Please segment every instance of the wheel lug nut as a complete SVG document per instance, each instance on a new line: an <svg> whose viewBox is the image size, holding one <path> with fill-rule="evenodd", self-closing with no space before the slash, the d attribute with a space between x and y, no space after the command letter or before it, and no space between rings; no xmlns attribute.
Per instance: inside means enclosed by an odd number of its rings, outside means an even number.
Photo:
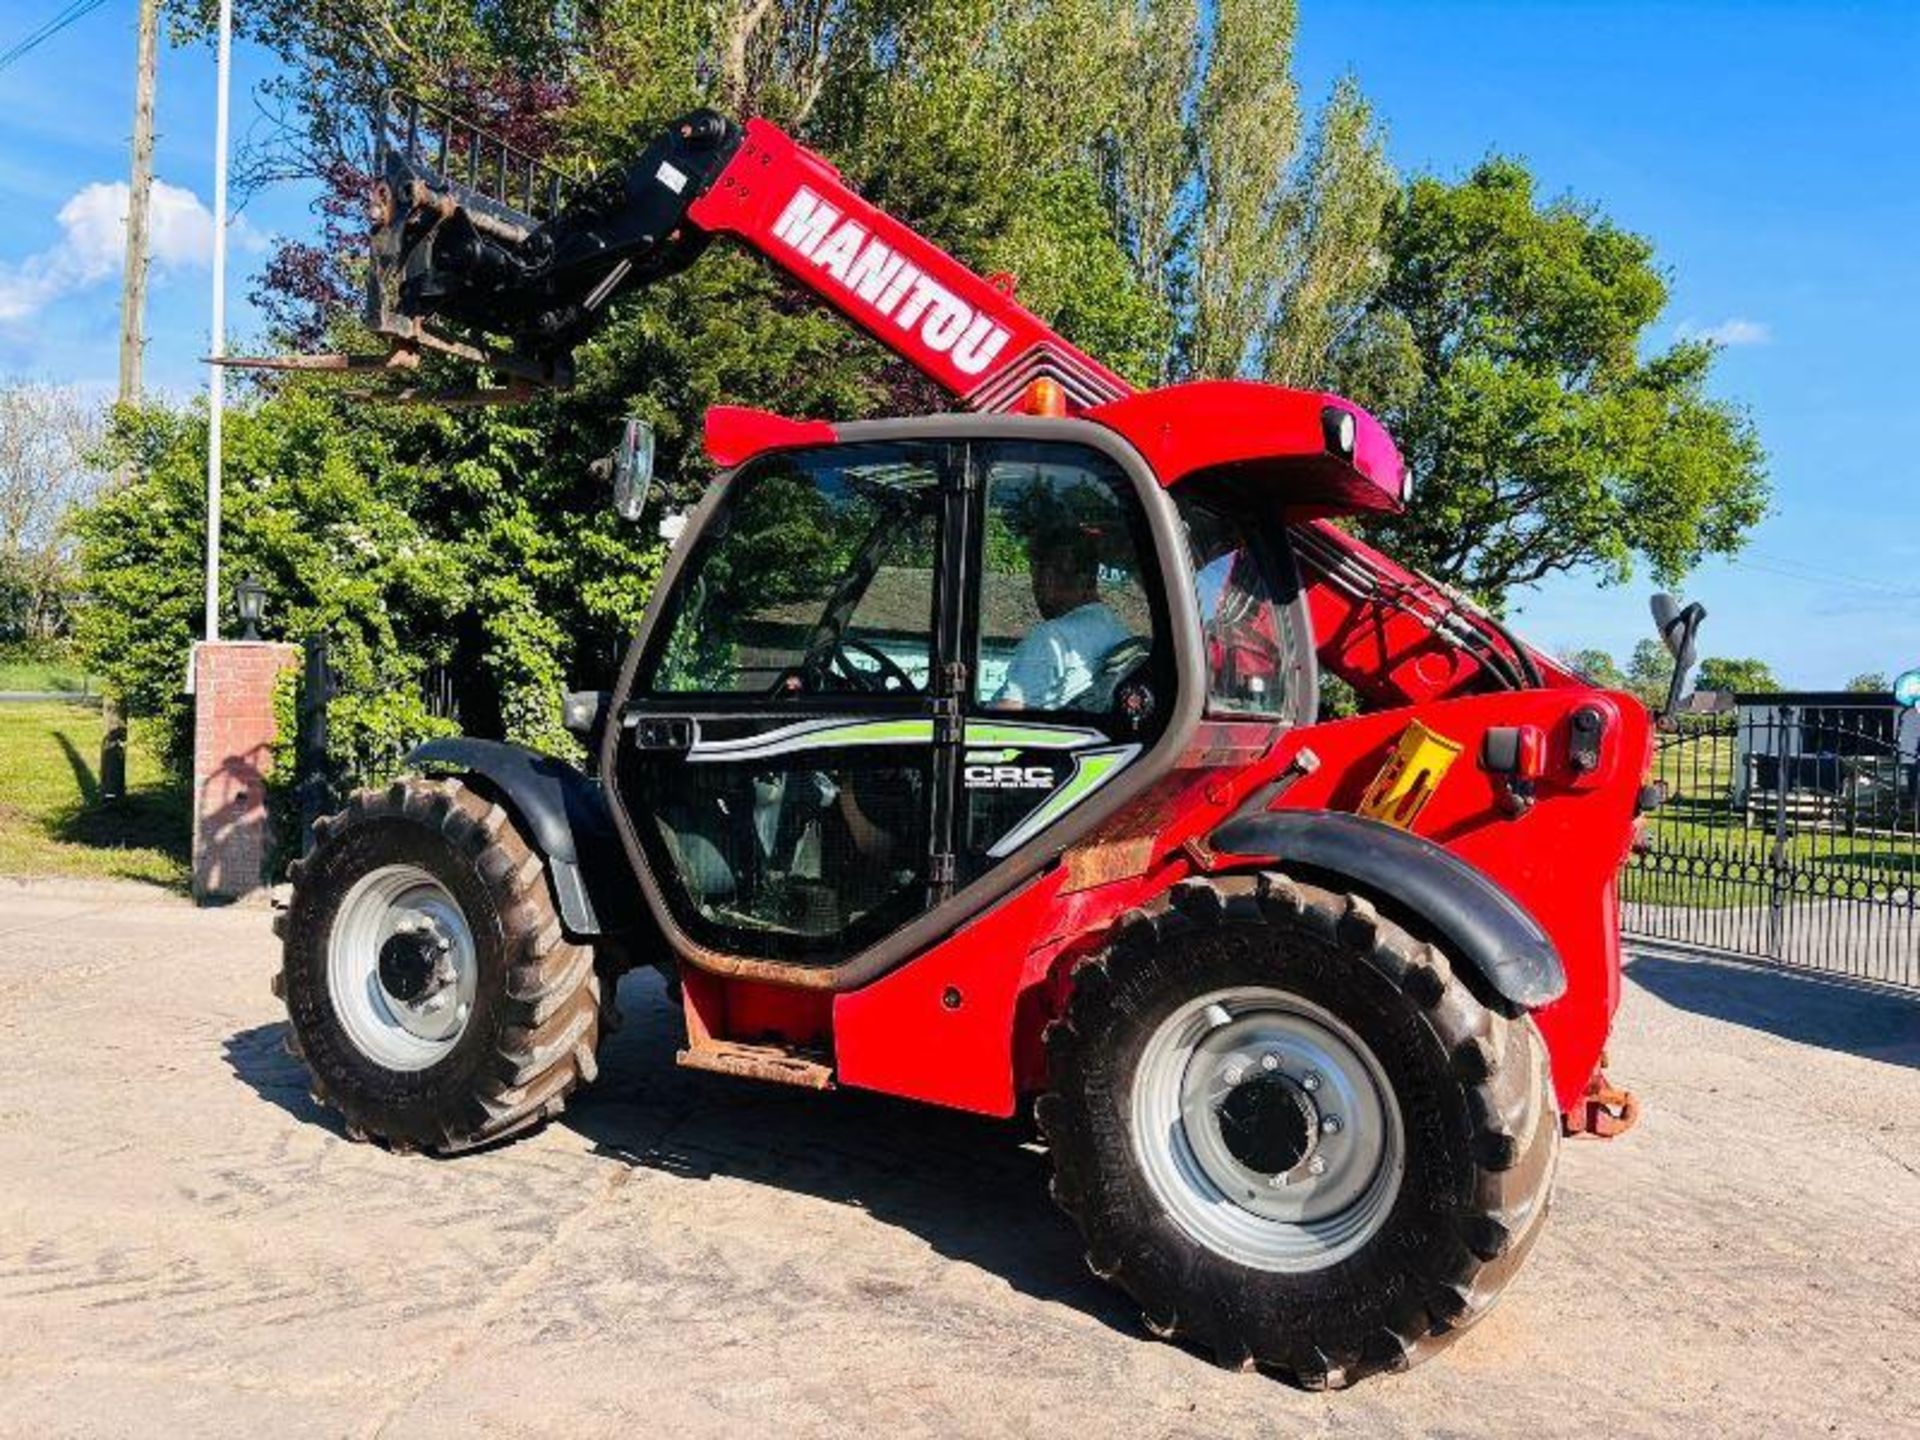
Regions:
<svg viewBox="0 0 1920 1440"><path fill-rule="evenodd" d="M1328 1115L1321 1122L1321 1131L1329 1136L1339 1133L1342 1128L1342 1122L1338 1116Z"/></svg>
<svg viewBox="0 0 1920 1440"><path fill-rule="evenodd" d="M1326 1166L1325 1158L1319 1156L1314 1156L1309 1160L1307 1168L1311 1175L1319 1176L1325 1172Z"/></svg>
<svg viewBox="0 0 1920 1440"><path fill-rule="evenodd" d="M1316 1091L1320 1088L1321 1080L1316 1072L1308 1071L1303 1076L1300 1083L1303 1089L1311 1093Z"/></svg>
<svg viewBox="0 0 1920 1440"><path fill-rule="evenodd" d="M1271 1053L1261 1056L1260 1065L1263 1071L1270 1073L1278 1069L1279 1063L1278 1057Z"/></svg>
<svg viewBox="0 0 1920 1440"><path fill-rule="evenodd" d="M1241 1084L1244 1078L1244 1070L1237 1068L1226 1071L1224 1079L1229 1086L1236 1087Z"/></svg>

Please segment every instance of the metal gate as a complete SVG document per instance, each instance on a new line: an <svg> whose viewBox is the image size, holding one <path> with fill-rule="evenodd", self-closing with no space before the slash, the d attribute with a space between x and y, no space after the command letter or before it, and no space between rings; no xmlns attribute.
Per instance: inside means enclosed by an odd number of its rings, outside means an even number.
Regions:
<svg viewBox="0 0 1920 1440"><path fill-rule="evenodd" d="M1647 838L1624 878L1625 927L1631 936L1920 989L1920 715L1871 696L1784 697L1712 715L1684 715L1660 738L1656 774L1668 790L1668 803L1649 819Z"/></svg>

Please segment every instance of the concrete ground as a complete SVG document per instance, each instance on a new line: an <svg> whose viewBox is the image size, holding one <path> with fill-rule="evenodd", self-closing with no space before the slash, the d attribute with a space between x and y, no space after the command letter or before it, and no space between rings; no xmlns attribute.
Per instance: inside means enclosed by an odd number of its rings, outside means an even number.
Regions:
<svg viewBox="0 0 1920 1440"><path fill-rule="evenodd" d="M1086 1273L1073 1234L1044 1198L1045 1161L1009 1127L844 1093L817 1097L675 1070L673 1019L650 980L627 981L628 1026L606 1047L600 1084L559 1124L526 1142L457 1161L405 1158L347 1140L309 1101L266 984L276 961L263 909L201 913L145 890L0 884L0 1433L28 1435L842 1434L903 1435L1603 1435L1920 1433L1920 1005L1762 970L1646 956L1633 964L1613 1067L1647 1102L1642 1127L1622 1142L1568 1145L1549 1230L1504 1304L1462 1343L1426 1367L1334 1395L1307 1395L1143 1338L1125 1301Z"/></svg>

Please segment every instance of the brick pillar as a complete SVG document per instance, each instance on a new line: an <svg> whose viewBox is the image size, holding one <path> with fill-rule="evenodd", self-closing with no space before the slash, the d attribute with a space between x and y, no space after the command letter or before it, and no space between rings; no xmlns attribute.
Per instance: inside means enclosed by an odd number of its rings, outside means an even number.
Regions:
<svg viewBox="0 0 1920 1440"><path fill-rule="evenodd" d="M200 643L194 646L195 733L194 752L195 811L192 855L194 896L202 902L239 898L262 885L268 833L265 776L276 732L273 702L276 677L299 664L299 648L287 644L239 641Z"/></svg>

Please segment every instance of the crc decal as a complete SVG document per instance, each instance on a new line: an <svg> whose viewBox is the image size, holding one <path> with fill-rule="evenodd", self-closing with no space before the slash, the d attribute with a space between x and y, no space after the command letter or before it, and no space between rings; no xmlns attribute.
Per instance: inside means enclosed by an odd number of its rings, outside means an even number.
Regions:
<svg viewBox="0 0 1920 1440"><path fill-rule="evenodd" d="M963 774L965 786L970 789L1013 790L1051 790L1055 782L1054 772L1050 766L1023 766L1007 764L970 764L965 767Z"/></svg>

